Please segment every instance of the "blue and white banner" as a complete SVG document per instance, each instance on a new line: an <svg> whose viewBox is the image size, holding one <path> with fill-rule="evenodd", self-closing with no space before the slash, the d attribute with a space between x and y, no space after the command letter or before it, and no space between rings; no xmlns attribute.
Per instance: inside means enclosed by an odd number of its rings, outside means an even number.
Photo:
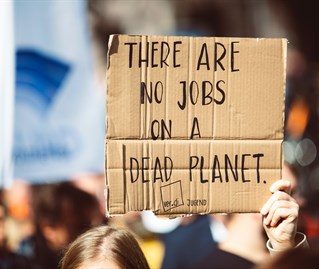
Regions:
<svg viewBox="0 0 319 269"><path fill-rule="evenodd" d="M86 1L15 1L15 8L16 74L14 155L15 177L23 178L33 183L43 183L70 179L84 173L103 173L104 161L105 105L104 91L100 89L94 75L92 55L86 9Z"/></svg>
<svg viewBox="0 0 319 269"><path fill-rule="evenodd" d="M0 188L11 186L13 175L12 148L13 140L13 135L14 91L14 49L13 26L13 1L6 1L4 2L0 2Z"/></svg>

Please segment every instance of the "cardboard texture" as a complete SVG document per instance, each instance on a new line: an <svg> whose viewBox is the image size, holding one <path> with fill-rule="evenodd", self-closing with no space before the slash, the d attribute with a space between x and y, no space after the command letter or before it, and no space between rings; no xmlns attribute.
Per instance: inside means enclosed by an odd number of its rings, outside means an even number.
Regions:
<svg viewBox="0 0 319 269"><path fill-rule="evenodd" d="M151 210L160 215L172 216L201 213L244 212L257 212L270 196L269 187L275 181L281 178L286 58L287 41L283 39L270 39L177 37L112 35L109 45L107 80L106 180L107 186L107 215L120 215L130 211Z"/></svg>

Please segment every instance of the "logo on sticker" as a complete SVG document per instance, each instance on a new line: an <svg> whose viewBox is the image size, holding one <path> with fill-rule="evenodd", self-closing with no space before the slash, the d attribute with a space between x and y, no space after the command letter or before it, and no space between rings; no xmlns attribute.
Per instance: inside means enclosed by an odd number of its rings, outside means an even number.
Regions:
<svg viewBox="0 0 319 269"><path fill-rule="evenodd" d="M161 187L161 196L163 207L165 212L177 207L184 205L181 181L177 181L175 182Z"/></svg>

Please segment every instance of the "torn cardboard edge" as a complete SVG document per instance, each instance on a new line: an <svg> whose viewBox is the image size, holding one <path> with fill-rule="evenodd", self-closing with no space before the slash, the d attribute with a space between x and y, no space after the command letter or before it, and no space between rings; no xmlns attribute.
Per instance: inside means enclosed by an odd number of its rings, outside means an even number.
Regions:
<svg viewBox="0 0 319 269"><path fill-rule="evenodd" d="M152 210L156 214L165 216L169 214L180 215L207 213L242 212L258 212L269 196L269 187L276 180L281 179L282 147L281 141L225 141L169 141L141 141L127 140L123 141L109 140L107 145L109 150L106 158L108 169L106 175L109 189L107 208L108 215L115 215L137 210ZM256 194L253 203L246 197L252 196L252 190ZM224 201L223 196L230 197L234 200ZM139 202L134 201L134 195L139 195ZM246 201L238 204L238 199ZM108 180L113 178L117 181Z"/></svg>
<svg viewBox="0 0 319 269"><path fill-rule="evenodd" d="M157 215L172 216L196 214L235 212L257 212L270 195L269 188L271 183L281 178L285 80L287 41L283 39L264 39L137 36L115 35L110 39L108 56L106 157L107 215L120 215L130 211L151 210Z"/></svg>
<svg viewBox="0 0 319 269"><path fill-rule="evenodd" d="M284 108L283 104L285 80L285 75L286 40L274 39L219 38L138 36L127 36L120 35L112 37L116 40L116 53L109 55L109 62L112 70L108 70L108 80L107 109L112 112L107 114L107 139L215 139L224 140L228 138L233 139L283 139L283 119ZM163 67L152 67L152 58L160 57L159 52L146 57L143 53L146 46L150 52L151 43L159 45L162 41L174 47L175 42L180 42L174 66L174 57L169 57ZM215 55L214 44L221 44L216 48L219 52ZM233 49L233 58L230 47L233 43L237 45ZM257 124L259 128L252 128L251 123ZM118 109L126 107L120 114ZM218 60L214 65L213 57ZM140 43L141 52L137 49ZM112 90L119 86L118 90ZM145 62L148 58L147 67ZM228 49L223 50L222 46Z"/></svg>

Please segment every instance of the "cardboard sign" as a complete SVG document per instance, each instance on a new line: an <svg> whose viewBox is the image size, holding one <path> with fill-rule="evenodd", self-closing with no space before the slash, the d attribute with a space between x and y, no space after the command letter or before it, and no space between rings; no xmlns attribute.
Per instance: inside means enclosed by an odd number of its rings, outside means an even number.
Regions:
<svg viewBox="0 0 319 269"><path fill-rule="evenodd" d="M286 57L287 40L283 39L269 39L177 37L112 35L109 46L108 67L106 155L107 211L108 215L117 215L136 210L151 210L160 215L177 215L201 213L234 212L258 212L270 196L269 186L281 177Z"/></svg>

